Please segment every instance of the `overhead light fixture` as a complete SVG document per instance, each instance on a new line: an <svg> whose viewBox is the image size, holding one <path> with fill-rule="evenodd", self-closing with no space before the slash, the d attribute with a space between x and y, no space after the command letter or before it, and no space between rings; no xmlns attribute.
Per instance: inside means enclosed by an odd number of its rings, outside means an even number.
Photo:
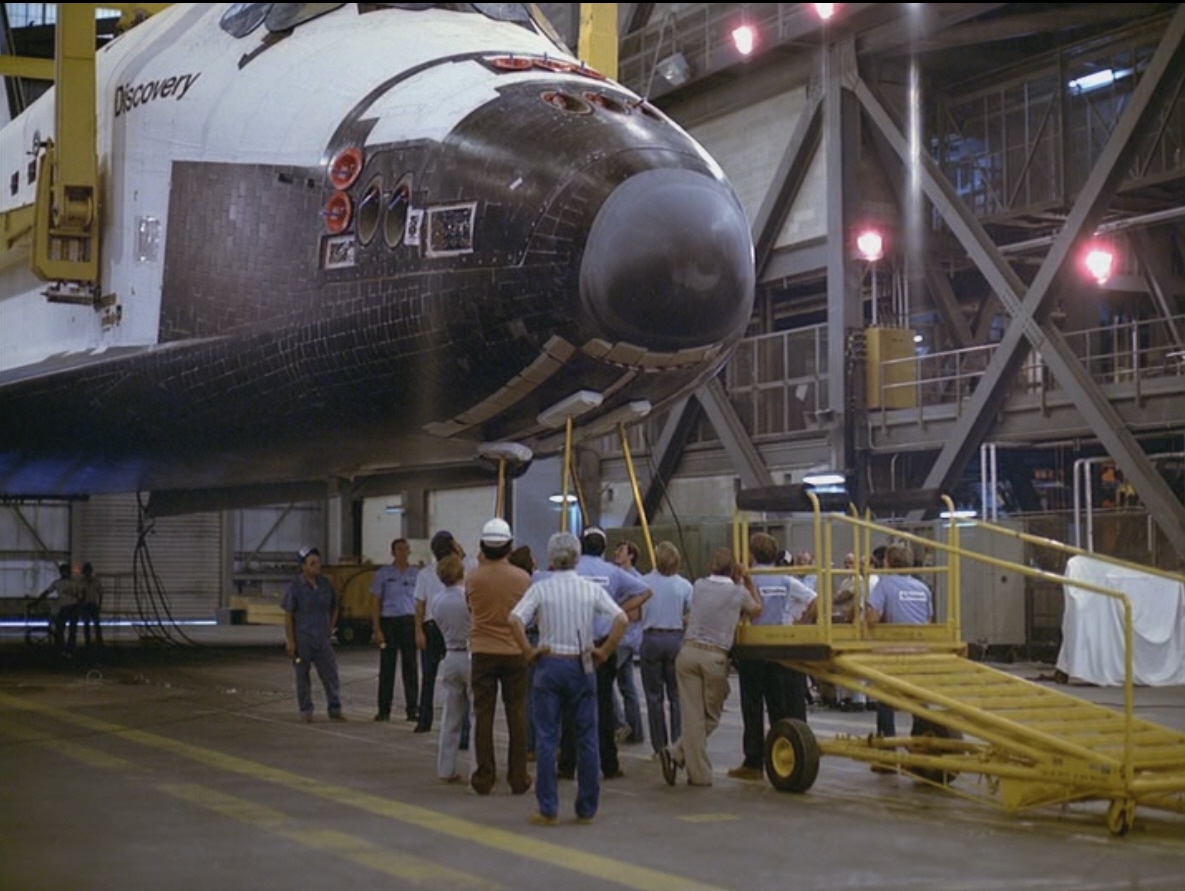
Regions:
<svg viewBox="0 0 1185 891"><path fill-rule="evenodd" d="M1108 246L1100 242L1096 242L1089 246L1083 259L1083 264L1090 275L1101 285L1107 282L1111 277L1115 260L1114 251Z"/></svg>
<svg viewBox="0 0 1185 891"><path fill-rule="evenodd" d="M803 476L803 483L814 488L822 488L827 487L842 486L846 484L846 477L837 471L829 470L823 471L812 471Z"/></svg>
<svg viewBox="0 0 1185 891"><path fill-rule="evenodd" d="M1070 92L1076 94L1080 94L1107 87L1120 80L1134 74L1134 69L1122 69L1117 71L1110 68L1106 68L1071 80L1066 84Z"/></svg>
<svg viewBox="0 0 1185 891"><path fill-rule="evenodd" d="M576 495L572 494L565 495L561 493L557 493L549 496L549 501L557 505L563 505L565 502L570 505L576 503L578 499Z"/></svg>
<svg viewBox="0 0 1185 891"><path fill-rule="evenodd" d="M738 52L743 56L747 57L752 54L755 48L757 39L756 31L751 25L744 23L735 28L731 34L735 46Z"/></svg>
<svg viewBox="0 0 1185 891"><path fill-rule="evenodd" d="M405 512L405 508L401 505L395 504L389 504L384 507L384 512L387 514L402 514Z"/></svg>
<svg viewBox="0 0 1185 891"><path fill-rule="evenodd" d="M881 232L875 229L866 229L859 232L856 238L856 246L859 256L867 262L874 262L882 259L884 252L884 237Z"/></svg>
<svg viewBox="0 0 1185 891"><path fill-rule="evenodd" d="M973 509L960 509L953 511L942 511L939 515L941 519L970 519L978 516L978 512Z"/></svg>
<svg viewBox="0 0 1185 891"><path fill-rule="evenodd" d="M681 52L677 51L658 62L656 68L658 74L665 80L673 86L681 86L689 80L691 72L689 63Z"/></svg>

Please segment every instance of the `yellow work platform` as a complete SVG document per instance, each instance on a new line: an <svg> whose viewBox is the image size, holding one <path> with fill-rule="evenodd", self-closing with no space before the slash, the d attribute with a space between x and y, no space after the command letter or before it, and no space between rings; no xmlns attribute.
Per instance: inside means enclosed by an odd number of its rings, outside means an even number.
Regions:
<svg viewBox="0 0 1185 891"><path fill-rule="evenodd" d="M736 658L774 661L841 687L864 692L868 698L915 716L910 736L843 735L819 741L807 723L793 719L777 720L765 740L765 770L770 782L780 791L805 792L815 783L821 755L839 755L908 775L963 797L995 803L1010 811L1077 801L1108 801L1107 828L1121 836L1131 829L1138 806L1185 814L1185 734L1134 717L1131 651L1131 603L1126 594L961 549L956 524L950 524L946 541L931 540L844 514L823 515L815 506L819 596L818 624L740 626L734 650ZM967 658L959 633L960 561L968 558L1111 598L1121 605L1128 651L1123 710L1112 709L1023 679ZM865 552L872 531L946 555L944 562L927 568L933 579L936 619L925 625L841 624L830 621L835 576L862 574L831 569L832 524L853 527ZM747 524L737 524L736 553L747 556ZM1066 553L1083 553L1056 542L1031 540ZM781 567L757 572L794 575L800 570ZM1019 535L985 523L976 524L990 531ZM866 585L857 600L867 607Z"/></svg>
<svg viewBox="0 0 1185 891"><path fill-rule="evenodd" d="M955 654L893 648L839 654L827 659L803 661L774 659L816 678L864 692L868 697L917 717L911 736L890 737L845 735L821 741L802 721L784 720L772 728L766 742L767 777L781 791L804 792L814 783L820 755L837 755L898 771L966 797L993 801L1012 811L1072 801L1102 800L1110 802L1107 821L1112 832L1123 835L1131 828L1137 805L1185 813L1185 735L1139 719L1126 720L1124 713L1042 686ZM744 632L737 654L746 658L766 658L786 647L757 644L765 628L752 627Z"/></svg>

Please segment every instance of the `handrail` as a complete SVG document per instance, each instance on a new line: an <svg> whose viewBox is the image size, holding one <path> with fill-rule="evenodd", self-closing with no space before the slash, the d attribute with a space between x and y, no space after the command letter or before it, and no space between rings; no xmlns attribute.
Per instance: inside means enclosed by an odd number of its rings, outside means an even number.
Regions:
<svg viewBox="0 0 1185 891"><path fill-rule="evenodd" d="M1015 538L1025 543L1045 547L1075 556L1088 556L1121 568L1142 572L1176 582L1185 583L1185 575L1137 563L1097 552L1084 549L1051 539L1022 532L985 521L972 518L963 521L970 526L975 526L999 534Z"/></svg>
<svg viewBox="0 0 1185 891"><path fill-rule="evenodd" d="M874 531L896 540L918 544L948 554L947 567L916 567L909 570L878 569L877 575L902 574L922 569L934 575L944 571L948 578L946 619L942 624L951 640L961 640L961 561L963 557L1042 581L1087 591L1119 601L1122 606L1124 623L1124 749L1122 767L1124 785L1130 787L1134 777L1134 633L1133 606L1130 597L1121 591L978 552L967 551L961 545L960 526L963 522L1027 542L1078 555L1097 556L1068 545L977 520L955 520L952 500L946 495L941 496L951 516L948 521L946 542L887 526L852 515L828 513L825 535L823 515L817 498L807 490L813 507L818 573L828 581L819 585L818 640L830 648L835 644L830 620L833 595L831 581L832 575L852 573L866 579L865 563L860 559L862 550L869 549ZM855 570L833 570L833 525L840 522L851 528L857 562ZM862 618L866 615L870 592L863 583L857 587L858 612L854 622L859 640L871 640L876 635ZM734 516L734 542L747 561L748 520L739 509ZM1150 572L1177 581L1184 580L1175 574L1146 568L1117 558L1103 558L1112 565ZM794 574L794 567L777 567L756 571L765 573Z"/></svg>
<svg viewBox="0 0 1185 891"><path fill-rule="evenodd" d="M970 524L993 533L1015 538L1025 543L1076 556L1086 556L1115 567L1139 572L1179 583L1185 584L1185 576L1107 555L1089 551L1051 539L1020 532L984 521L974 520ZM1124 687L1125 709L1125 780L1130 781L1133 770L1130 759L1132 740L1132 719L1134 712L1134 625L1130 597L1120 592L1101 588L1074 580L1069 582L1072 586L1121 599L1124 607L1124 624L1125 668Z"/></svg>

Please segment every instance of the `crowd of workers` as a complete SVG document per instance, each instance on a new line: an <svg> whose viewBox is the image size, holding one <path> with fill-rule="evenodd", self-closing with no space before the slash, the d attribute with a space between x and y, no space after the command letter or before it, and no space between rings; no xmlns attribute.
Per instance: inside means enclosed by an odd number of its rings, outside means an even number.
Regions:
<svg viewBox="0 0 1185 891"><path fill-rule="evenodd" d="M397 672L402 674L403 705L416 733L432 732L438 678L444 699L437 745L437 775L443 784L467 783L476 794L489 796L500 777L494 730L500 700L507 733L506 762L501 772L515 796L536 790L531 823L550 826L559 820L559 779L576 780L575 817L585 824L597 816L602 782L623 777L617 746L648 741L665 781L673 786L682 770L690 786L711 786L713 774L706 741L718 725L734 671L740 687L743 761L727 773L737 779L762 779L765 727L787 717L807 722L809 701L840 708L876 708L878 733L895 737L894 710L866 700L860 691L829 688L776 661L738 658L733 645L738 623L791 624L817 622L818 578L810 552L792 557L765 531L751 535L747 564L725 547L713 551L706 575L693 583L681 574L682 553L668 540L654 547L652 571L640 573L638 546L625 540L606 558L608 538L601 528L555 533L548 541L545 568L525 546L516 548L509 523L494 517L482 529L477 559L470 558L453 535L442 529L430 541L434 563L425 569L410 564L410 542L400 537L391 544L392 562L378 569L372 582L374 639L380 649L376 721L391 721ZM318 670L330 720L344 720L332 639L340 603L314 547L299 553L300 572L284 593L287 647L295 667L300 719L313 721L311 670ZM912 549L896 544L874 550L867 573L857 573L850 553L832 600L832 622L927 623L933 621L933 596L925 583L905 570L914 565ZM463 775L460 752L469 748L472 734L472 768ZM646 724L634 679L634 660L639 663Z"/></svg>

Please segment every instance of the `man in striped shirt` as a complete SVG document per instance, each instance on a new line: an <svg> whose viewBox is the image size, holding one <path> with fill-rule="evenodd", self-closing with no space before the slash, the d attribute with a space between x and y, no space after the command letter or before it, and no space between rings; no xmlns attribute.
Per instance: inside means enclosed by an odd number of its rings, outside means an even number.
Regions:
<svg viewBox="0 0 1185 891"><path fill-rule="evenodd" d="M531 585L509 615L512 633L528 660L535 663L533 688L538 770L535 783L538 809L529 821L543 826L558 823L558 787L556 765L563 712L569 709L574 716L577 755L576 764L577 794L575 809L578 822L587 823L594 819L600 800L600 759L598 741L596 668L609 661L628 624L627 616L601 585L579 576L575 570L581 554L580 541L570 532L552 534L548 544L548 560L553 574ZM604 640L594 645L594 617L607 617L612 626ZM533 622L539 627L539 646L530 645L525 628Z"/></svg>

